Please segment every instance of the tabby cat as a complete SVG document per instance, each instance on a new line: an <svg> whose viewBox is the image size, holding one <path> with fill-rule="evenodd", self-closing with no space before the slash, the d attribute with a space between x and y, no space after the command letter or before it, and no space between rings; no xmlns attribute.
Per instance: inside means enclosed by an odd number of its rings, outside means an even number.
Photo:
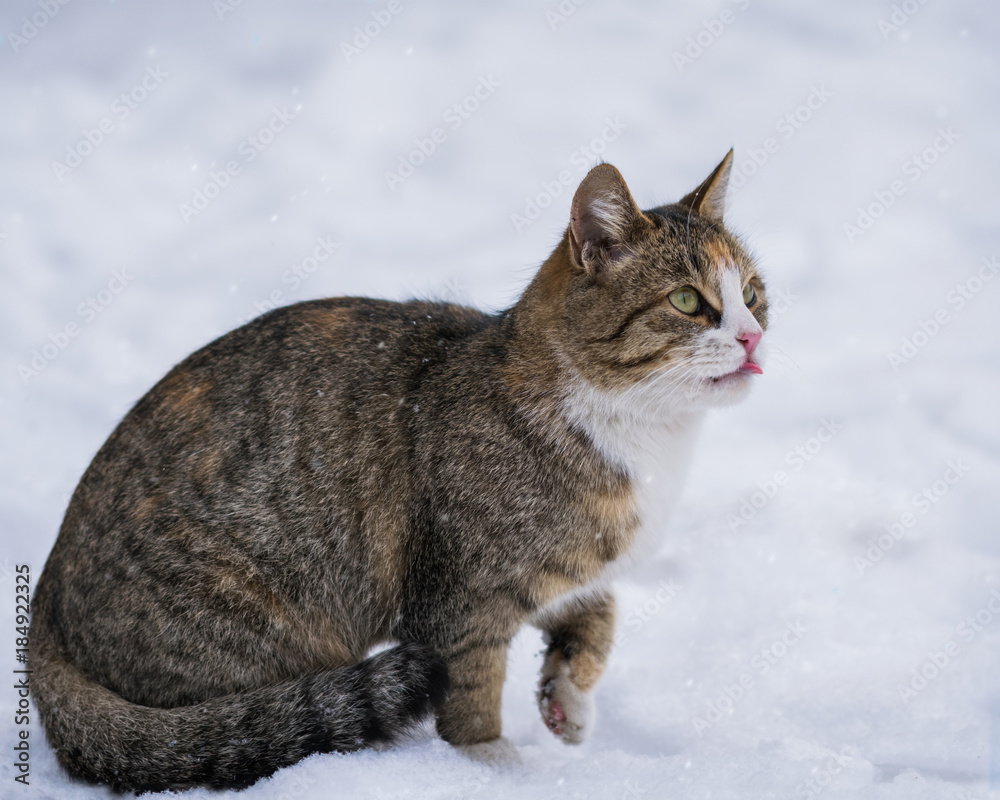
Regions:
<svg viewBox="0 0 1000 800"><path fill-rule="evenodd" d="M75 491L33 599L31 667L34 699L57 757L71 774L121 790L244 787L314 752L348 751L396 738L433 711L440 736L457 746L489 742L501 736L501 694L509 642L525 622L543 629L547 646L537 699L545 725L567 743L583 740L595 720L592 694L614 641L611 579L657 546L667 511L675 503L704 410L744 397L755 372L768 311L764 285L750 254L722 223L732 151L702 184L677 203L641 211L616 168L602 163L587 174L576 191L565 235L513 307L494 316L450 303L333 298L278 308L212 342L177 365L133 407L97 454Z"/></svg>

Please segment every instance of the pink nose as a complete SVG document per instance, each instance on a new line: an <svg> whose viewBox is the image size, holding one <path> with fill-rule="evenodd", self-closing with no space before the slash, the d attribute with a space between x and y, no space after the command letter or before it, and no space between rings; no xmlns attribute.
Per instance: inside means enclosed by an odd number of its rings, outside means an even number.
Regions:
<svg viewBox="0 0 1000 800"><path fill-rule="evenodd" d="M762 333L757 331L751 332L742 332L737 335L737 340L744 346L747 357L751 356L762 337Z"/></svg>

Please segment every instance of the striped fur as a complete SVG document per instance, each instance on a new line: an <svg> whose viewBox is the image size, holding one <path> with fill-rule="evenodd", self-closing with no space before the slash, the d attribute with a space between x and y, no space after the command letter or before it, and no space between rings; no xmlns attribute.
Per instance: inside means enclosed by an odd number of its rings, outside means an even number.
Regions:
<svg viewBox="0 0 1000 800"><path fill-rule="evenodd" d="M33 696L58 759L73 774L123 790L243 787L314 752L345 751L396 738L432 711L441 737L457 745L475 745L501 736L500 708L508 644L525 622L541 626L549 642L538 700L545 723L566 741L580 741L593 726L591 694L612 647L615 609L608 582L640 554L652 551L681 484L703 409L744 395L748 381L735 367L746 327L766 328L766 291L751 257L722 224L725 163L682 203L640 211L616 169L601 164L579 186L567 232L515 306L495 316L448 303L333 298L276 309L185 358L133 407L98 453L77 487L34 596L31 661ZM682 315L665 298L681 284L697 288L706 304L697 315ZM734 293L749 281L757 289L753 307L733 309ZM397 644L369 659L372 647Z"/></svg>

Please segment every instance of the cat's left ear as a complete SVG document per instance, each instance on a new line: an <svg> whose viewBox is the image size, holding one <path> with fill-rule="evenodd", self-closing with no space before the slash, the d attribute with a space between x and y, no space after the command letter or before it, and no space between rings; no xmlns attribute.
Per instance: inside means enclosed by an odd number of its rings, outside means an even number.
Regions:
<svg viewBox="0 0 1000 800"><path fill-rule="evenodd" d="M731 168L734 154L731 148L722 161L702 184L679 201L679 205L683 206L713 222L722 223Z"/></svg>
<svg viewBox="0 0 1000 800"><path fill-rule="evenodd" d="M594 278L604 278L611 269L632 251L630 246L651 223L636 204L620 172L611 164L600 164L592 169L582 181L573 198L569 231L569 242L575 264Z"/></svg>

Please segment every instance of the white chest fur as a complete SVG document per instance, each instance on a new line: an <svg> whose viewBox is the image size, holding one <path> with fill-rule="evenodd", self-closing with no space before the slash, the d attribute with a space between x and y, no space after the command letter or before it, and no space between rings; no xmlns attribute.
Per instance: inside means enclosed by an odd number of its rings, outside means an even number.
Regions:
<svg viewBox="0 0 1000 800"><path fill-rule="evenodd" d="M633 564L654 554L659 547L669 518L681 493L703 416L702 412L692 412L669 419L649 419L628 408L613 409L604 403L592 413L579 415L576 420L587 432L595 446L609 461L623 468L631 479L640 523L627 554L608 565L602 578L610 579L620 574Z"/></svg>
<svg viewBox="0 0 1000 800"><path fill-rule="evenodd" d="M680 495L704 414L701 410L686 410L669 415L650 415L648 403L631 403L609 392L597 389L581 381L565 399L566 418L583 430L596 448L608 461L624 470L631 480L640 525L633 535L631 546L625 554L607 564L595 581L561 597L540 612L542 616L554 612L576 598L605 588L613 579L629 570L633 565L654 554L660 546L671 513Z"/></svg>

